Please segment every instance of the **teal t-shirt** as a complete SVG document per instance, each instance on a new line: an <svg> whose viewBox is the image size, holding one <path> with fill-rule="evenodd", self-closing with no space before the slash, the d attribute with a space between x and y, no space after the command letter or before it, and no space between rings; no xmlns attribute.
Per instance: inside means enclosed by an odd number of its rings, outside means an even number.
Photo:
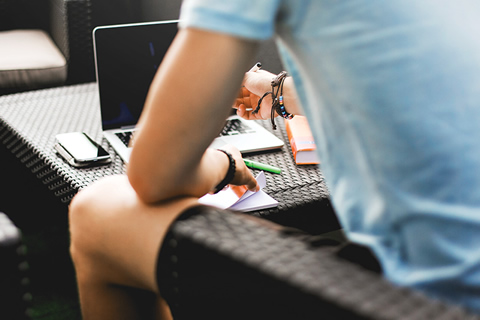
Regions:
<svg viewBox="0 0 480 320"><path fill-rule="evenodd" d="M445 2L408 0L377 1L373 0L318 1L306 0L186 0L181 11L181 27L201 28L250 39L262 40L274 37L287 70L293 76L305 115L309 120L317 145L322 170L330 191L332 204L347 235L351 240L370 247L376 254L388 279L399 285L415 287L433 296L449 300L480 311L480 234L480 41L476 30L480 30L480 4L475 0Z"/></svg>

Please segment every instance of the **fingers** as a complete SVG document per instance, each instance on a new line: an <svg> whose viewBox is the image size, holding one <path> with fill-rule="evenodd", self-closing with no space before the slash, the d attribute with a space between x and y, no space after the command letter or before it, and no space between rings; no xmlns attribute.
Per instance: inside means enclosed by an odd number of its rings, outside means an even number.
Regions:
<svg viewBox="0 0 480 320"><path fill-rule="evenodd" d="M242 105L239 105L236 112L238 116L243 118L247 120L253 120L262 119L261 114L255 113L254 115L253 112L254 108L247 108L244 104L240 104Z"/></svg>
<svg viewBox="0 0 480 320"><path fill-rule="evenodd" d="M254 181L246 185L248 189L249 190L253 192L258 192L260 190L260 186L259 185L255 179L252 180Z"/></svg>
<svg viewBox="0 0 480 320"><path fill-rule="evenodd" d="M241 174L244 175L245 175L246 181L246 183L244 183L250 191L256 192L260 190L260 187L257 182L254 176L247 166L245 164L242 157L241 162Z"/></svg>
<svg viewBox="0 0 480 320"><path fill-rule="evenodd" d="M271 115L271 107L272 109L271 101L272 101L270 97L263 99L259 111L255 113L252 111L254 111L256 106L250 110L245 107L245 105L240 105L237 109L237 115L247 120L263 120L270 119ZM275 117L279 115L275 111Z"/></svg>
<svg viewBox="0 0 480 320"><path fill-rule="evenodd" d="M262 120L269 119L271 115L271 107L272 103L270 95L265 96L261 103L260 108L258 112L254 112L257 108L260 98L267 92L271 91L271 79L275 77L275 75L265 70L259 70L254 72L246 72L243 83L243 85L235 102L234 108L237 109L237 115L247 120Z"/></svg>
<svg viewBox="0 0 480 320"><path fill-rule="evenodd" d="M243 105L239 105L237 109L236 114L240 117L245 117L246 112L245 108L246 109L244 105L242 104Z"/></svg>
<svg viewBox="0 0 480 320"><path fill-rule="evenodd" d="M271 100L269 96L263 100L259 110L261 112L253 112L256 110L260 97L257 96L249 92L249 97L245 97L243 100L244 103L237 103L236 107L237 111L237 115L247 120L262 120L270 118Z"/></svg>
<svg viewBox="0 0 480 320"><path fill-rule="evenodd" d="M239 106L243 104L247 106L249 108L251 104L250 99L250 95L251 93L244 87L242 87L239 91L234 103L233 108L238 109Z"/></svg>

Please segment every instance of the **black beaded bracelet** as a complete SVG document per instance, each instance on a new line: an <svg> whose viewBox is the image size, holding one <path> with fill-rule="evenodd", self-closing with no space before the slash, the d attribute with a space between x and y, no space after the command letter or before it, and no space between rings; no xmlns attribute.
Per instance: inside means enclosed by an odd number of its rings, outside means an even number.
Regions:
<svg viewBox="0 0 480 320"><path fill-rule="evenodd" d="M252 114L258 113L259 111L262 100L268 95L271 95L272 100L271 115L271 119L272 127L275 131L277 127L275 123L275 111L279 115L286 119L291 119L295 116L287 112L284 105L283 96L283 90L284 82L287 76L287 71L283 71L276 76L276 77L272 79L271 83L272 91L267 92L260 98L256 107L253 111Z"/></svg>
<svg viewBox="0 0 480 320"><path fill-rule="evenodd" d="M230 153L226 151L221 149L216 149L226 154L228 156L229 160L229 167L226 175L224 179L215 187L214 192L215 193L217 193L223 189L232 181L235 175L236 169L235 159L233 157Z"/></svg>

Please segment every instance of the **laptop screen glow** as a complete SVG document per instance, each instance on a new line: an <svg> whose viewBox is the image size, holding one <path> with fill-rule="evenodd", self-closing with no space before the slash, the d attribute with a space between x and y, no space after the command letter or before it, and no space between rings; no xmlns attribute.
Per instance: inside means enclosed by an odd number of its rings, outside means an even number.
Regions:
<svg viewBox="0 0 480 320"><path fill-rule="evenodd" d="M136 124L140 116L152 80L165 54L177 32L178 26L177 21L168 21L160 23L144 23L110 27L99 27L94 30L97 80L99 89L102 123L103 130L132 126Z"/></svg>

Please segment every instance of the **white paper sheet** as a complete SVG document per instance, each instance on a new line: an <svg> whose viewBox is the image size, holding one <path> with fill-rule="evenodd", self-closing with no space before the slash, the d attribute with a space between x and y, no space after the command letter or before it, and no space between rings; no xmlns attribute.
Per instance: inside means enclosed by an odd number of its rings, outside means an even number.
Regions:
<svg viewBox="0 0 480 320"><path fill-rule="evenodd" d="M267 194L262 190L266 185L266 179L263 171L257 175L256 180L260 187L260 190L256 192L249 191L243 186L238 187L236 186L229 186L225 189L215 194L207 194L199 199L199 202L206 205L211 205L223 209L229 208L233 210L241 211L245 212L263 209L277 206L278 202Z"/></svg>

